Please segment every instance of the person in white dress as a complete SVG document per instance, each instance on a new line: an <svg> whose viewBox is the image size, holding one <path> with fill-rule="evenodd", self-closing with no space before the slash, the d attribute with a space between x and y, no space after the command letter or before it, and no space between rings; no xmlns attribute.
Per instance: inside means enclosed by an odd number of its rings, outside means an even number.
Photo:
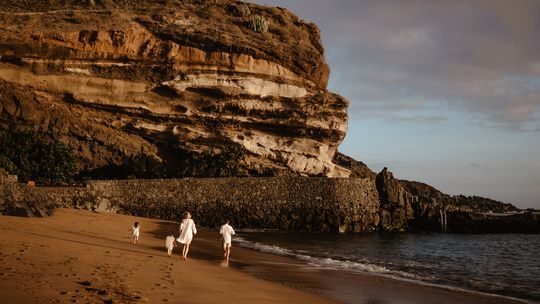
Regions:
<svg viewBox="0 0 540 304"><path fill-rule="evenodd" d="M129 231L131 231L133 240L133 244L136 244L139 238L140 231L140 227L139 222L135 222L134 224Z"/></svg>
<svg viewBox="0 0 540 304"><path fill-rule="evenodd" d="M170 232L168 236L167 235L165 244L168 251L168 256L170 257L172 253L173 249L176 245L175 238L173 234L173 232Z"/></svg>
<svg viewBox="0 0 540 304"><path fill-rule="evenodd" d="M181 223L179 230L180 234L177 240L179 243L183 244L182 256L186 261L189 250L190 244L193 238L193 235L197 234L197 230L194 222L191 218L191 214L188 212L184 212L184 218Z"/></svg>
<svg viewBox="0 0 540 304"><path fill-rule="evenodd" d="M229 258L232 240L232 235L236 234L233 228L233 227L229 225L229 220L226 220L225 224L220 227L220 234L222 235L223 247L225 261L226 260L230 259Z"/></svg>

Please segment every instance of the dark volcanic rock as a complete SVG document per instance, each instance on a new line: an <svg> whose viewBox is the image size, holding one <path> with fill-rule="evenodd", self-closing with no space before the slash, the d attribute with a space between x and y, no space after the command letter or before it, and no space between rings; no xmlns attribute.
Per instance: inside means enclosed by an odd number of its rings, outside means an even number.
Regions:
<svg viewBox="0 0 540 304"><path fill-rule="evenodd" d="M376 176L376 186L379 193L380 200L381 230L388 231L429 231L440 232L443 228L441 224L446 214L446 231L452 233L540 233L540 216L538 212L530 211L521 211L511 204L476 196L465 196L461 195L451 196L443 193L429 185L418 182L395 179L392 173L385 169Z"/></svg>
<svg viewBox="0 0 540 304"><path fill-rule="evenodd" d="M0 183L0 214L7 215L27 217L42 217L51 215L56 207L50 204L47 196L36 190L28 187L23 184L4 184Z"/></svg>
<svg viewBox="0 0 540 304"><path fill-rule="evenodd" d="M334 163L351 171L351 173L349 177L354 178L363 178L374 179L376 175L373 171L371 171L367 165L360 161L358 161L348 156L343 154L338 151L335 154L333 160Z"/></svg>
<svg viewBox="0 0 540 304"><path fill-rule="evenodd" d="M516 213L500 214L480 213L472 212L456 211L448 214L448 232L455 233L540 233L540 213L527 211Z"/></svg>
<svg viewBox="0 0 540 304"><path fill-rule="evenodd" d="M404 231L408 229L407 221L413 218L413 212L408 194L397 179L394 178L392 173L385 168L375 177L377 191L378 189L381 205L381 224L384 231Z"/></svg>

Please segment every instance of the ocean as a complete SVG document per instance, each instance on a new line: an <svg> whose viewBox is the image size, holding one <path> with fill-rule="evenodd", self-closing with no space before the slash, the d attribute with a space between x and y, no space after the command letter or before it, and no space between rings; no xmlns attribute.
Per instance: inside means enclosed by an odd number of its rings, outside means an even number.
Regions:
<svg viewBox="0 0 540 304"><path fill-rule="evenodd" d="M540 234L474 234L470 235L425 233L411 234L412 233L329 234L266 232L240 232L237 241L240 246L254 249L265 252L292 257L304 261L312 267L383 276L403 280L455 289L460 289L521 299L534 303L540 302Z"/></svg>

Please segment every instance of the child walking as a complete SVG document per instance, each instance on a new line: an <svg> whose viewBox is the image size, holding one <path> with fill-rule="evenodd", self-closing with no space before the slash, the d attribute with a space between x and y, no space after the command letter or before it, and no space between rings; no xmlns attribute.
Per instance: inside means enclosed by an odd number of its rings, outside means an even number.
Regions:
<svg viewBox="0 0 540 304"><path fill-rule="evenodd" d="M175 238L173 234L173 232L169 232L169 234L166 238L166 240L165 244L168 251L168 253L167 253L169 257L171 256L173 249L176 245Z"/></svg>
<svg viewBox="0 0 540 304"><path fill-rule="evenodd" d="M134 224L129 231L131 231L132 232L133 244L136 244L139 238L140 231L140 227L139 222L135 222Z"/></svg>
<svg viewBox="0 0 540 304"><path fill-rule="evenodd" d="M226 220L224 225L221 226L220 231L221 236L222 234L223 247L224 255L224 259L228 261L230 253L231 245L232 241L232 237L235 233L233 227L229 225L229 220Z"/></svg>

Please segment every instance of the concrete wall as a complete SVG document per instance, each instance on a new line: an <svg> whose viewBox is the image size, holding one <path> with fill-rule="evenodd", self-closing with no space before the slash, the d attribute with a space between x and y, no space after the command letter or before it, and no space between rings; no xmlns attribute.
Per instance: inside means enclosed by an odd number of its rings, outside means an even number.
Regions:
<svg viewBox="0 0 540 304"><path fill-rule="evenodd" d="M141 216L168 219L180 219L183 211L190 211L195 221L205 227L216 227L222 223L225 218L230 218L236 227L270 229L313 231L375 231L379 225L379 197L373 180L363 179L343 179L292 177L273 177L267 178L174 179L158 180L127 180L93 181L88 182L86 187L49 188L45 187L29 188L21 184L0 184L0 213L6 214L26 212L28 216L42 216L50 213L51 209L58 207L80 208L91 210L117 212Z"/></svg>

